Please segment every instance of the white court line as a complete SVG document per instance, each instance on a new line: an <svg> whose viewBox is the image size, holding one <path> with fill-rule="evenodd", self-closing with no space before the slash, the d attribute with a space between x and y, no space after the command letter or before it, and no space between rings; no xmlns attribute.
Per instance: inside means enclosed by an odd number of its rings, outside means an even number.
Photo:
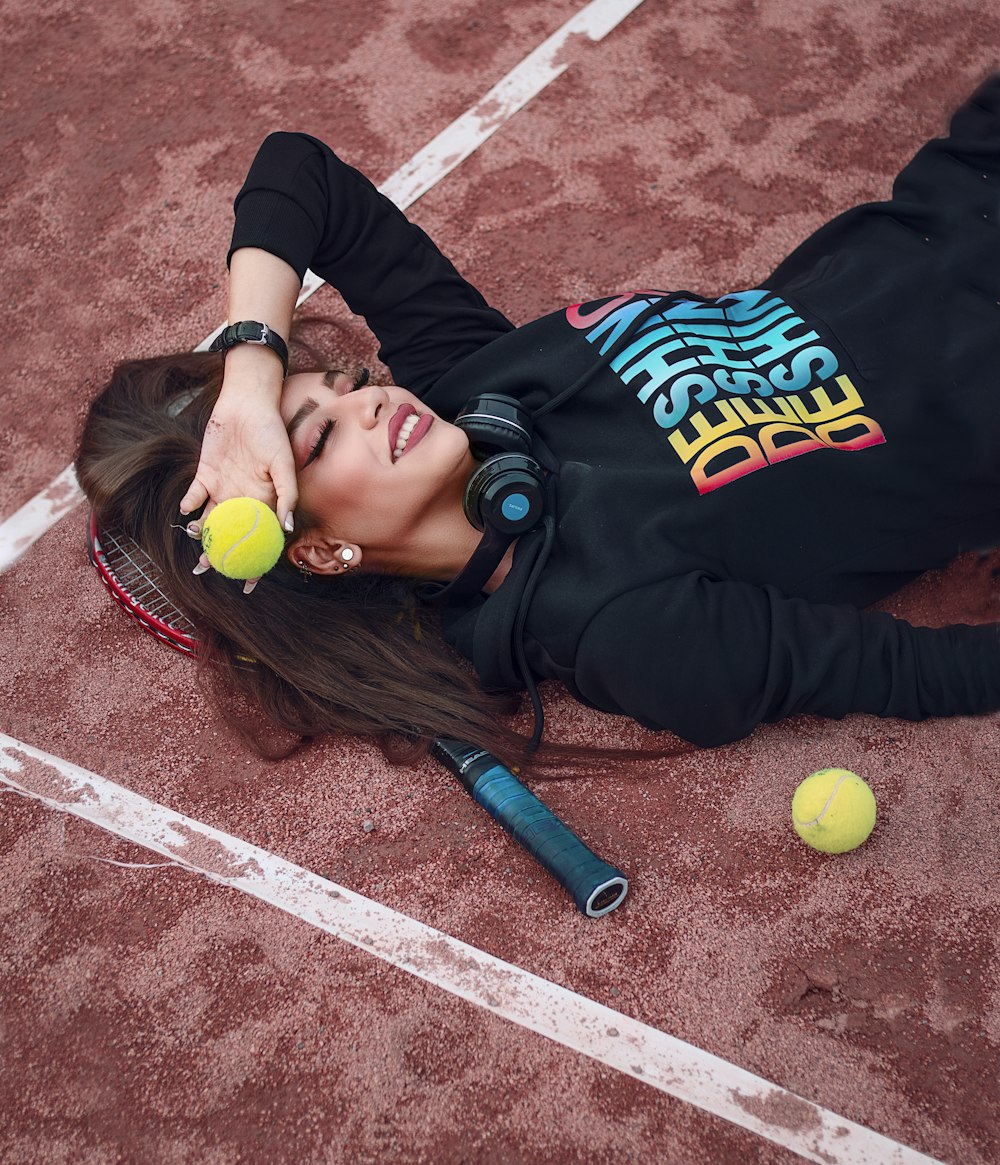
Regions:
<svg viewBox="0 0 1000 1165"><path fill-rule="evenodd" d="M718 1057L511 964L342 887L254 845L162 806L83 768L0 733L0 784L158 853L219 884L241 890L465 1000L773 1142L821 1165L941 1165L931 1158L838 1115Z"/></svg>
<svg viewBox="0 0 1000 1165"><path fill-rule="evenodd" d="M523 60L477 102L378 187L403 211L467 158L519 110L567 69L570 61L559 59L571 38L585 36L593 42L600 41L644 1L640 0L593 0ZM10 567L48 530L83 500L71 465L48 486L0 525L0 573ZM298 301L299 306L324 283L311 271L307 273ZM193 350L204 351L226 323L221 324Z"/></svg>

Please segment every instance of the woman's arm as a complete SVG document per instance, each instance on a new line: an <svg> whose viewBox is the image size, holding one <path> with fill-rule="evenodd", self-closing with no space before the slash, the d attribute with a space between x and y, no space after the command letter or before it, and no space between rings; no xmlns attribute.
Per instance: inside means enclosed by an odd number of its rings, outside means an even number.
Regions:
<svg viewBox="0 0 1000 1165"><path fill-rule="evenodd" d="M410 222L364 175L338 158L329 147L311 136L295 133L273 133L261 145L237 199L231 257L246 247L261 248L286 261L301 279L307 267L336 287L354 313L363 316L380 342L380 358L388 365L396 383L419 394L459 361L513 328L454 267L422 230Z"/></svg>
<svg viewBox="0 0 1000 1165"><path fill-rule="evenodd" d="M578 646L575 673L579 694L601 709L627 714L649 727L668 729L699 746L712 747L743 738L759 724L804 712L837 719L856 712L914 720L935 716L980 714L1000 708L1000 631L995 625L919 628L886 614L786 598L772 588L717 580L695 574L668 584L651 586L623 595L603 609L585 630Z"/></svg>
<svg viewBox="0 0 1000 1165"><path fill-rule="evenodd" d="M398 383L417 393L429 387L449 367L513 327L456 270L427 237L358 171L344 163L322 142L303 134L275 133L264 140L235 203L236 218L229 256L230 274L229 321L261 321L288 341L295 302L307 267L339 289L353 312L364 316L381 343L380 354ZM268 348L240 343L228 351L222 390L207 431L196 476L180 504L183 515L206 505L204 517L218 502L234 496L254 496L274 507L286 529L291 529L297 494L292 455L278 409L282 381L280 362Z"/></svg>
<svg viewBox="0 0 1000 1165"><path fill-rule="evenodd" d="M187 514L207 504L202 520L219 501L238 496L253 496L273 507L286 530L292 530L297 488L293 456L278 407L283 380L282 362L271 349L253 344L237 344L226 353L222 390L206 430L196 476L180 504L181 514ZM246 248L233 255L230 271L229 321L250 320L264 322L287 342L300 281L295 271L286 262L263 250Z"/></svg>

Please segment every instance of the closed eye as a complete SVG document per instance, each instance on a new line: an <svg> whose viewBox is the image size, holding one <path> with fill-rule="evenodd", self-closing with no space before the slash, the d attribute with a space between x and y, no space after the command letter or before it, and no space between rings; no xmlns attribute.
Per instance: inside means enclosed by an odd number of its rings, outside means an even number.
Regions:
<svg viewBox="0 0 1000 1165"><path fill-rule="evenodd" d="M303 469L307 467L321 455L326 442L335 426L335 422L329 418L324 424L303 465ZM349 391L353 392L361 388L368 383L370 376L370 369L362 367L353 377ZM343 370L331 369L324 374L323 382L326 387L333 388L336 377L346 375Z"/></svg>
<svg viewBox="0 0 1000 1165"><path fill-rule="evenodd" d="M329 418L324 424L317 439L304 463L303 468L307 467L320 456L328 438L334 427L335 422Z"/></svg>

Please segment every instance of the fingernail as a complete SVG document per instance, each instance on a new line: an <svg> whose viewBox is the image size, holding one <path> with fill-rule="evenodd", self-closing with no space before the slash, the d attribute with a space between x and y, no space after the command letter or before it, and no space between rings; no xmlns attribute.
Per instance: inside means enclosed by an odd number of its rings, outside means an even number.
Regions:
<svg viewBox="0 0 1000 1165"><path fill-rule="evenodd" d="M190 522L186 528L186 532L189 537L196 540L201 538L201 526L196 522Z"/></svg>
<svg viewBox="0 0 1000 1165"><path fill-rule="evenodd" d="M253 591L260 579L251 579L253 580L248 580L244 583L243 594L248 595Z"/></svg>
<svg viewBox="0 0 1000 1165"><path fill-rule="evenodd" d="M192 573L197 576L205 573L210 569L210 565L204 555L203 555L193 570Z"/></svg>
<svg viewBox="0 0 1000 1165"><path fill-rule="evenodd" d="M288 512L284 521L284 530L288 533L294 533L294 520L292 512Z"/></svg>

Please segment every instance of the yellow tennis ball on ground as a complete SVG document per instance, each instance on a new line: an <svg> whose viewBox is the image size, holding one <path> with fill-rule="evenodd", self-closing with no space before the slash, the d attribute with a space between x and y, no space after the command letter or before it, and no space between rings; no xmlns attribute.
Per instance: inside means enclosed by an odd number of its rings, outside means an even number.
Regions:
<svg viewBox="0 0 1000 1165"><path fill-rule="evenodd" d="M800 783L792 799L792 816L794 827L800 838L816 850L827 853L843 853L859 847L871 834L876 820L876 800L870 788L856 773L840 768L828 768L816 772Z"/></svg>
<svg viewBox="0 0 1000 1165"><path fill-rule="evenodd" d="M243 580L257 578L265 574L276 564L284 549L285 541L283 532L275 514L268 506L254 498L240 497L224 501L214 508L205 521L202 532L202 546L211 566L226 577Z"/></svg>

